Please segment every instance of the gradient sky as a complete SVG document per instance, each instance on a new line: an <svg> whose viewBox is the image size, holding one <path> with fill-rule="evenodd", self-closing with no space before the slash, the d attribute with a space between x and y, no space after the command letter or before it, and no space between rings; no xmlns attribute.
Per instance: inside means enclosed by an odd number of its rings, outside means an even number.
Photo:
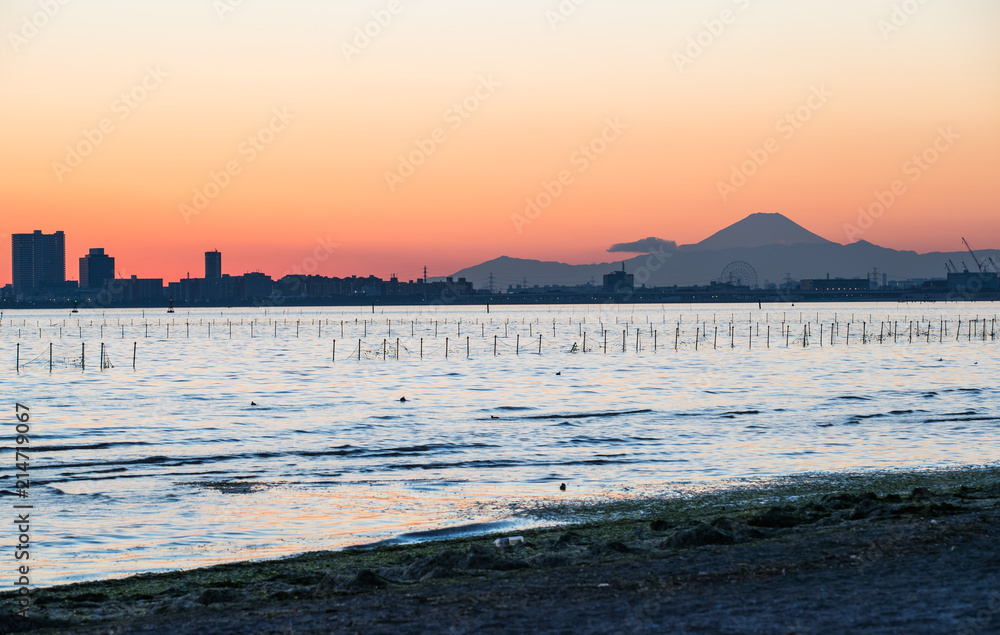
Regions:
<svg viewBox="0 0 1000 635"><path fill-rule="evenodd" d="M690 244L753 212L780 212L832 241L851 242L859 237L884 246L921 251L958 250L962 234L978 247L1000 248L1000 4L993 0L850 0L811 2L800 0L583 0L563 22L552 18L572 0L399 0L398 11L371 41L348 57L343 45L394 2L302 0L3 0L0 8L0 233L64 230L67 234L67 275L77 278L77 259L91 247L105 247L124 276L176 278L203 275L203 251L220 249L226 274L260 269L276 277L302 266L319 249L321 274L418 277L424 264L437 276L501 255L580 263L611 261L606 247L650 235ZM180 209L230 164L240 170L203 211L186 219ZM442 140L411 175L390 187L385 177L426 138ZM718 184L771 140L766 162L724 198ZM106 118L113 127L79 165L66 172L67 147L82 144ZM569 185L526 224L512 220L564 173ZM869 207L898 180L903 189L880 218L858 224L859 207ZM279 132L264 132L253 152L246 140L273 122L275 109L295 116ZM611 120L628 126L603 148L598 140ZM10 259L0 257L0 285L10 281ZM591 143L602 152L585 161L575 152ZM463 119L453 107L466 99L477 108ZM911 163L937 142L933 163ZM796 111L805 117L792 128L777 122ZM120 96L133 91L146 99L130 104ZM59 7L52 17L37 15L47 5Z"/></svg>

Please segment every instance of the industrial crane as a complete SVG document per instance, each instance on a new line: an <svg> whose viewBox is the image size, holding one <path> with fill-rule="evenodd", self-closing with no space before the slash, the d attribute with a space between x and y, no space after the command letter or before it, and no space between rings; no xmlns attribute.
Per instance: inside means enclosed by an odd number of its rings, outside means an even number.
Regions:
<svg viewBox="0 0 1000 635"><path fill-rule="evenodd" d="M969 244L963 236L962 240L977 266L980 272L984 272L983 264L979 260L975 253Z"/></svg>

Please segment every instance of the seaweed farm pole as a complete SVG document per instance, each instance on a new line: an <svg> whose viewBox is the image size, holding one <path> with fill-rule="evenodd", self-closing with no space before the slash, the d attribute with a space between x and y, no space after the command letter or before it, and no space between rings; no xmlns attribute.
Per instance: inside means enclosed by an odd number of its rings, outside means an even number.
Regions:
<svg viewBox="0 0 1000 635"><path fill-rule="evenodd" d="M448 347L449 339L450 338L446 337L445 342L445 359L449 358L448 357Z"/></svg>
<svg viewBox="0 0 1000 635"><path fill-rule="evenodd" d="M81 343L81 369L85 371L85 343ZM102 360L103 358L103 353L102 355Z"/></svg>
<svg viewBox="0 0 1000 635"><path fill-rule="evenodd" d="M675 330L675 353L678 349L679 333L679 328L678 326Z"/></svg>
<svg viewBox="0 0 1000 635"><path fill-rule="evenodd" d="M494 356L497 356L497 346L498 336L496 335L494 335Z"/></svg>
<svg viewBox="0 0 1000 635"><path fill-rule="evenodd" d="M713 349L717 349L717 344L718 326L715 326L714 329L713 345Z"/></svg>
<svg viewBox="0 0 1000 635"><path fill-rule="evenodd" d="M387 342L385 338L383 340L383 361L385 361L387 357Z"/></svg>
<svg viewBox="0 0 1000 635"><path fill-rule="evenodd" d="M396 356L397 362L400 358L400 342L398 336L396 339Z"/></svg>
<svg viewBox="0 0 1000 635"><path fill-rule="evenodd" d="M770 330L770 328L769 323L766 328L766 347L769 348Z"/></svg>
<svg viewBox="0 0 1000 635"><path fill-rule="evenodd" d="M420 359L424 358L423 357L423 338L420 338Z"/></svg>
<svg viewBox="0 0 1000 635"><path fill-rule="evenodd" d="M585 354L586 350L586 332L582 332L583 340L583 351Z"/></svg>
<svg viewBox="0 0 1000 635"><path fill-rule="evenodd" d="M542 349L542 336L540 333L539 337L538 350L538 354L541 355Z"/></svg>
<svg viewBox="0 0 1000 635"><path fill-rule="evenodd" d="M334 362L335 364L336 350L336 339L334 339L332 345L332 362Z"/></svg>
<svg viewBox="0 0 1000 635"><path fill-rule="evenodd" d="M850 331L850 327L851 323L849 322L847 323L846 334L846 345L850 346L849 345Z"/></svg>
<svg viewBox="0 0 1000 635"><path fill-rule="evenodd" d="M358 361L362 360L361 359L362 340L360 339L359 338L358 349Z"/></svg>
<svg viewBox="0 0 1000 635"><path fill-rule="evenodd" d="M654 353L657 352L657 331L655 330L654 329L653 334Z"/></svg>
<svg viewBox="0 0 1000 635"><path fill-rule="evenodd" d="M698 344L700 332L700 327L696 327L695 352L696 351L698 350Z"/></svg>
<svg viewBox="0 0 1000 635"><path fill-rule="evenodd" d="M133 370L135 370L136 366L137 343L138 342L134 342L133 355Z"/></svg>
<svg viewBox="0 0 1000 635"><path fill-rule="evenodd" d="M53 364L53 362L52 343L50 342L49 350L50 356L49 354L50 369L50 373L52 372Z"/></svg>
<svg viewBox="0 0 1000 635"><path fill-rule="evenodd" d="M516 355L519 355L519 339L520 335L518 333L516 336Z"/></svg>
<svg viewBox="0 0 1000 635"><path fill-rule="evenodd" d="M863 321L863 331L862 344L866 343L866 322Z"/></svg>
<svg viewBox="0 0 1000 635"><path fill-rule="evenodd" d="M467 336L467 360L470 356L470 338L471 337ZM540 338L541 340L541 335Z"/></svg>
<svg viewBox="0 0 1000 635"><path fill-rule="evenodd" d="M101 371L103 371L105 367L104 362L104 348L105 346L103 342L101 343L100 360L99 367Z"/></svg>
<svg viewBox="0 0 1000 635"><path fill-rule="evenodd" d="M625 352L626 348L627 329L622 331L623 332L622 352Z"/></svg>
<svg viewBox="0 0 1000 635"><path fill-rule="evenodd" d="M786 348L790 347L789 346L789 343L790 325L786 327L782 327L787 330L785 330L786 338Z"/></svg>
<svg viewBox="0 0 1000 635"><path fill-rule="evenodd" d="M20 345L19 341L16 345L16 372L19 373L19 351Z"/></svg>

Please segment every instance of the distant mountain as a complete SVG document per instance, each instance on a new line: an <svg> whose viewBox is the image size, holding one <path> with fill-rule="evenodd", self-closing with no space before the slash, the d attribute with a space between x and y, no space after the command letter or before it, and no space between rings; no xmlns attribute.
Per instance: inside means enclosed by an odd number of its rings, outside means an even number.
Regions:
<svg viewBox="0 0 1000 635"><path fill-rule="evenodd" d="M462 270L454 274L454 278L463 277L472 282L476 288L488 288L491 274L494 278L494 287L504 291L510 286L526 285L529 287L537 285L577 285L589 283L593 279L597 285L602 284L603 274L620 267L620 263L604 263L588 265L571 265L557 262L515 258L504 256Z"/></svg>
<svg viewBox="0 0 1000 635"><path fill-rule="evenodd" d="M772 245L819 244L836 244L811 232L779 213L754 213L716 233L702 241L692 245L685 245L680 248L687 251L704 250L722 250L734 248L751 248Z"/></svg>
<svg viewBox="0 0 1000 635"><path fill-rule="evenodd" d="M650 286L680 286L705 285L720 279L723 269L733 261L745 261L755 269L759 285L782 282L787 275L797 280L815 278L863 278L876 269L892 280L946 277L946 261L953 260L960 269L964 261L974 266L966 252L932 253L924 254L881 247L866 241L845 245L830 241L812 233L780 214L754 214L696 244L683 246L676 251L636 256L625 261L626 270L636 274L636 284ZM620 262L579 265L512 258L504 256L457 272L453 276L467 278L477 288L488 288L492 274L495 287L500 291L523 284L526 278L528 286L602 284L602 275L621 268ZM1000 250L983 250L978 253L983 261L989 256L1000 263Z"/></svg>

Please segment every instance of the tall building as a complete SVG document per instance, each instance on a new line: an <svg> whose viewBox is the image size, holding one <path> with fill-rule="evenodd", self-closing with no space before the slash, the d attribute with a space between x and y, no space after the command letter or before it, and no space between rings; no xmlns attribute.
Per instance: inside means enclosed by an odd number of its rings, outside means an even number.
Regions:
<svg viewBox="0 0 1000 635"><path fill-rule="evenodd" d="M79 283L81 288L97 289L102 288L107 280L114 280L115 275L114 258L106 255L103 248L91 248L88 255L79 259Z"/></svg>
<svg viewBox="0 0 1000 635"><path fill-rule="evenodd" d="M205 279L217 279L222 277L221 254L218 250L214 251L205 252Z"/></svg>
<svg viewBox="0 0 1000 635"><path fill-rule="evenodd" d="M53 234L43 234L39 229L30 234L12 234L12 280L14 293L30 295L65 285L65 233L59 230Z"/></svg>

